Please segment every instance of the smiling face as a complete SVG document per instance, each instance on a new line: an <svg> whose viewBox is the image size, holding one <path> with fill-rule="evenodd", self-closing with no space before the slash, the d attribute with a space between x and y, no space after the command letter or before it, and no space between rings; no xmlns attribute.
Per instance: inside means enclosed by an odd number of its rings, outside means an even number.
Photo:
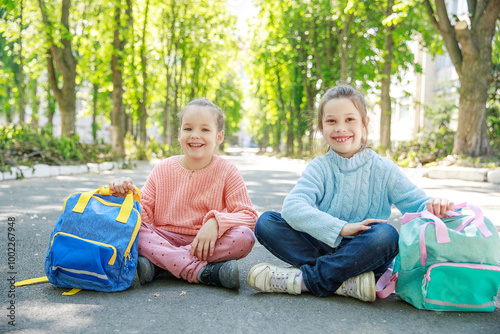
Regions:
<svg viewBox="0 0 500 334"><path fill-rule="evenodd" d="M322 133L327 143L334 152L345 158L350 158L361 149L365 127L369 120L367 115L364 123L361 114L352 101L347 98L337 98L329 100L324 106L322 121Z"/></svg>
<svg viewBox="0 0 500 334"><path fill-rule="evenodd" d="M210 164L213 155L217 146L222 143L224 136L224 131L218 131L216 121L216 117L210 107L198 106L189 106L183 114L179 131L178 138L182 149L185 154L183 160L183 166L191 170L195 170L203 168Z"/></svg>

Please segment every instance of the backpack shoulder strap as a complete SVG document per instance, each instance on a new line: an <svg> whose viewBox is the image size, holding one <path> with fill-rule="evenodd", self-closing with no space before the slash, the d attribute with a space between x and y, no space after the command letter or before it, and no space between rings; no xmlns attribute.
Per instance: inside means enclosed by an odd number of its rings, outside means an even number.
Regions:
<svg viewBox="0 0 500 334"><path fill-rule="evenodd" d="M49 281L47 275L42 277L35 278L23 280L15 283L14 284L15 287L19 287L23 286L41 284L48 283ZM63 296L71 296L77 293L83 289L78 289L76 288L69 291L62 293Z"/></svg>
<svg viewBox="0 0 500 334"><path fill-rule="evenodd" d="M14 285L15 287L19 287L29 285L33 285L47 283L49 282L47 276L43 276L45 277L34 278L20 281L15 283Z"/></svg>

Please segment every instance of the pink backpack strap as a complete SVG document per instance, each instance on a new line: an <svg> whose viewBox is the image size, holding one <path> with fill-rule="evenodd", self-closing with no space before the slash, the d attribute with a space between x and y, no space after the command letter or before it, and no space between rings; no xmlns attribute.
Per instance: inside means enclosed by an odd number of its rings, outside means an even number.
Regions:
<svg viewBox="0 0 500 334"><path fill-rule="evenodd" d="M433 214L432 214L428 211L422 211L422 218L429 219L433 221L435 225L436 229L436 237L437 241L439 244L444 243L449 243L450 241L448 230L444 222L439 218Z"/></svg>
<svg viewBox="0 0 500 334"><path fill-rule="evenodd" d="M376 293L378 297L379 298L384 299L391 295L391 294L395 294L396 285L398 276L398 273L393 274L393 270L390 268L386 270L386 271L379 279L376 283Z"/></svg>
<svg viewBox="0 0 500 334"><path fill-rule="evenodd" d="M492 234L490 230L486 226L484 222L484 216L481 209L477 206L467 202L463 202L454 206L454 210L465 208L467 207L471 209L475 216L469 219L468 219L455 229L457 231L461 231L473 221L475 222L477 228L481 232L484 237L490 237ZM460 214L454 211L447 211L446 214L451 217L452 216L459 216Z"/></svg>
<svg viewBox="0 0 500 334"><path fill-rule="evenodd" d="M409 222L415 218L417 218L421 216L421 212L418 212L414 213L406 213L402 216L401 221L403 225Z"/></svg>
<svg viewBox="0 0 500 334"><path fill-rule="evenodd" d="M484 216L482 210L478 207L469 203L466 203L466 206L470 208L473 212L475 216L474 221L476 225L476 226L483 235L484 237L488 237L492 236L492 234L486 226L484 222Z"/></svg>

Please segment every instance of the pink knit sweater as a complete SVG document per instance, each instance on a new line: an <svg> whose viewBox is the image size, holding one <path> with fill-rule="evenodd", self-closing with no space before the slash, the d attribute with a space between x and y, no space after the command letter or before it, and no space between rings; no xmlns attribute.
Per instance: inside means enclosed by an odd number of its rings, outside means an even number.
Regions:
<svg viewBox="0 0 500 334"><path fill-rule="evenodd" d="M191 171L182 167L179 162L179 156L173 156L162 161L154 167L141 191L141 213L142 221L153 225L164 230L176 233L190 235L196 235L204 223L211 218L215 217L219 226L219 238L230 228L236 226L245 226L253 230L258 216L253 207L242 177L237 168L234 164L218 156L214 155L210 164L201 170Z"/></svg>

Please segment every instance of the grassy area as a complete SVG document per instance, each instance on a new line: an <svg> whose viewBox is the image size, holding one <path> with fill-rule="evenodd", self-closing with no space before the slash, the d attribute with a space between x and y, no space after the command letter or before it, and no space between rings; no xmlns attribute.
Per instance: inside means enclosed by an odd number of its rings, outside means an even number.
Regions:
<svg viewBox="0 0 500 334"><path fill-rule="evenodd" d="M56 165L73 165L91 163L99 163L107 161L119 161L123 169L130 165L129 161L138 160L149 160L155 158L161 159L181 152L179 145L170 147L159 143L154 139L150 140L147 146L139 145L130 134L125 139L126 158L122 159L114 153L111 145L102 143L96 144L87 144L80 142L79 137L69 138L63 137L59 138L54 136L47 128L37 128L33 129L26 125L7 125L0 127L0 172L8 171L10 167L19 166L26 166L30 167L39 164Z"/></svg>
<svg viewBox="0 0 500 334"><path fill-rule="evenodd" d="M82 164L92 162L97 163L107 161L118 161L119 159L113 152L110 145L101 144L97 145L84 144L80 142L78 136L70 139L65 137L59 138L54 137L48 129L44 128L40 128L32 129L28 126L14 125L7 125L0 128L0 171L8 171L10 167L22 165L25 166L32 166L36 164L59 165L69 165Z"/></svg>

